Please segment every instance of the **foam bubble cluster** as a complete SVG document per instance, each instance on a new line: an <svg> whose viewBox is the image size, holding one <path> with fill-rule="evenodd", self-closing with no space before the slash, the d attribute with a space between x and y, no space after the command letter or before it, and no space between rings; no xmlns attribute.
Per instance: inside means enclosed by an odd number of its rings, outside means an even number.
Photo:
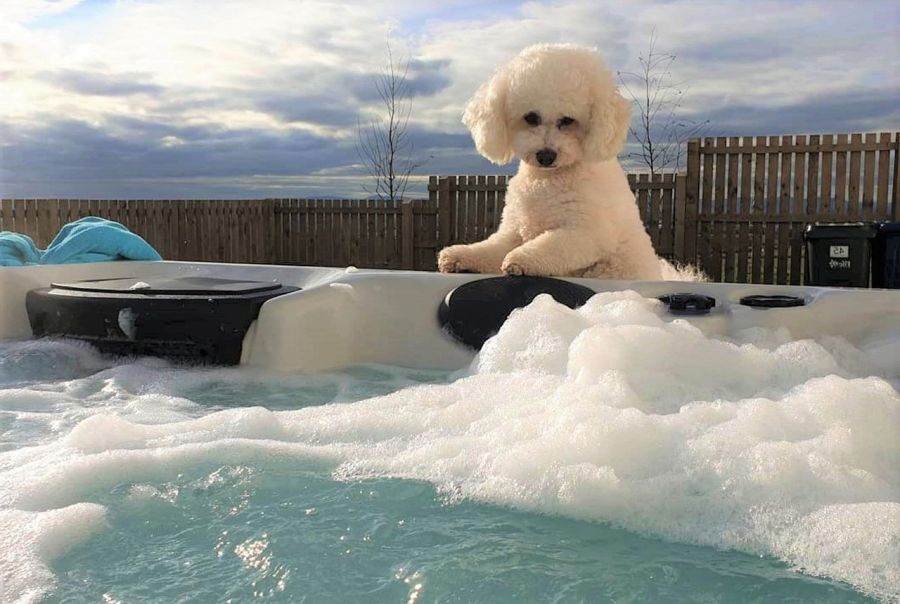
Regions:
<svg viewBox="0 0 900 604"><path fill-rule="evenodd" d="M828 337L795 342L787 330L750 329L730 339L709 337L688 322L670 319L659 304L631 292L601 293L579 310L569 310L545 296L513 314L465 373L450 383L414 386L351 404L329 404L278 412L251 406L260 400L247 395L244 406L182 421L191 402L171 389L185 379L153 380L148 392L130 368L127 401L153 396L159 404L153 420L103 407L45 445L0 454L0 504L8 514L45 513L81 502L96 490L163 479L190 465L210 461L247 464L262 459L321 460L341 479L375 476L429 480L450 496L603 522L663 538L780 557L802 571L846 581L868 593L887 599L900 597L900 395L891 383L900 377L900 363L885 362L883 351L897 349L897 340L868 345ZM9 546L27 549L23 564L40 568L51 555L26 543ZM21 595L34 587L25 579L16 588Z"/></svg>

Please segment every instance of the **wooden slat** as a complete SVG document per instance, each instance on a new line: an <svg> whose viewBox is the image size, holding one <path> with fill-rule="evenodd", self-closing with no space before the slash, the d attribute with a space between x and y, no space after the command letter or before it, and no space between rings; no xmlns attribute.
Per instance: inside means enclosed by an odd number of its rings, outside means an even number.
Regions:
<svg viewBox="0 0 900 604"><path fill-rule="evenodd" d="M40 247L46 247L50 242L56 232L51 225L50 206L53 200L35 200L35 212L38 228L38 238L40 242Z"/></svg>
<svg viewBox="0 0 900 604"><path fill-rule="evenodd" d="M224 262L228 255L227 246L227 221L225 213L224 204L224 200L216 200L214 208L215 210L215 220L217 224L217 239L218 243L217 250L217 261Z"/></svg>
<svg viewBox="0 0 900 604"><path fill-rule="evenodd" d="M821 186L819 192L820 198L820 202L818 206L818 216L820 217L832 215L834 211L833 204L834 195L832 190L834 165L833 166L834 152L823 152L821 158ZM822 135L822 141L823 145L833 146L833 135Z"/></svg>
<svg viewBox="0 0 900 604"><path fill-rule="evenodd" d="M386 264L387 268L398 268L400 263L399 254L399 242L396 236L397 229L398 215L398 211L391 211L386 216L385 248L386 252ZM392 210L397 210L398 201L388 202L388 207Z"/></svg>
<svg viewBox="0 0 900 604"><path fill-rule="evenodd" d="M428 260L421 268L421 270L435 270L437 265L437 255L440 251L442 243L441 238L439 214L439 197L438 180L436 176L431 176L429 179L429 185L428 189L429 197L429 208L436 212L425 221L426 228L431 235L433 235L435 242L435 247L429 255ZM490 194L496 197L496 192Z"/></svg>
<svg viewBox="0 0 900 604"><path fill-rule="evenodd" d="M467 176L468 184L464 192L465 198L466 217L465 222L465 241L468 243L473 243L479 240L477 229L477 219L478 215L477 200L477 177L473 175Z"/></svg>
<svg viewBox="0 0 900 604"><path fill-rule="evenodd" d="M683 240L682 246L678 246L682 253L681 260L686 263L697 263L698 235L696 226L700 191L700 184L698 176L700 165L700 144L698 140L688 141L686 164L687 171L684 180L685 192L683 196L684 208L678 212L682 217L683 235L680 236Z"/></svg>
<svg viewBox="0 0 900 604"><path fill-rule="evenodd" d="M748 282L751 248L750 239L749 224L743 222L738 224L736 263L737 273L736 282L743 283ZM752 172L753 155L749 153L742 153L740 157L741 173L738 198L739 202L739 213L751 213L750 202L753 191Z"/></svg>
<svg viewBox="0 0 900 604"><path fill-rule="evenodd" d="M484 221L485 225L486 238L497 231L498 222L497 205L496 176L491 175L487 177L486 186L487 188L485 200L485 217Z"/></svg>
<svg viewBox="0 0 900 604"><path fill-rule="evenodd" d="M366 256L366 266L374 267L376 262L375 245L376 217L374 213L370 212L366 214ZM373 209L373 200L366 200L366 207L367 211Z"/></svg>
<svg viewBox="0 0 900 604"><path fill-rule="evenodd" d="M813 219L819 212L819 169L820 157L818 152L809 152L807 156L806 187L806 195L805 193L806 204L805 213ZM819 142L819 135L811 135L809 144L818 146Z"/></svg>
<svg viewBox="0 0 900 604"><path fill-rule="evenodd" d="M351 214L350 218L351 222L350 231L349 252L350 256L349 260L349 264L358 267L362 266L360 254L361 234L361 222L363 215L359 212L360 206L360 201L348 201L348 210Z"/></svg>
<svg viewBox="0 0 900 604"><path fill-rule="evenodd" d="M13 216L12 200L8 199L0 199L0 231L15 231L15 228Z"/></svg>
<svg viewBox="0 0 900 604"><path fill-rule="evenodd" d="M768 153L767 158L767 172L765 202L763 209L764 215L775 214L778 210L778 190L779 180L778 175L779 157L778 153ZM775 241L776 230L774 226L764 229L764 254L762 283L775 283L775 267L777 251ZM778 137L769 137L768 144L771 145L778 142L771 139Z"/></svg>
<svg viewBox="0 0 900 604"><path fill-rule="evenodd" d="M23 205L23 200L19 199L13 199L9 201L10 213L10 222L6 227L6 229L14 232L25 234L31 236L31 232L24 228L24 221L20 213L24 210L19 208Z"/></svg>
<svg viewBox="0 0 900 604"><path fill-rule="evenodd" d="M401 204L401 213L402 217L399 234L401 238L401 266L405 269L411 270L415 268L414 263L414 210L412 201L403 201Z"/></svg>
<svg viewBox="0 0 900 604"><path fill-rule="evenodd" d="M343 201L338 199L332 200L332 208L333 224L332 224L334 244L334 266L343 267L348 264L346 257L346 217L343 211Z"/></svg>
<svg viewBox="0 0 900 604"><path fill-rule="evenodd" d="M710 214L715 211L713 203L714 162L715 154L706 151L714 149L715 142L713 138L707 137L704 141L702 149L703 158L702 163L702 174L700 186L700 207L701 213Z"/></svg>
<svg viewBox="0 0 900 604"><path fill-rule="evenodd" d="M848 153L845 151L839 151L835 153L834 202L835 215L845 217L849 215L849 204L847 171L848 167ZM837 139L839 145L846 144L848 138L846 134L838 134Z"/></svg>
<svg viewBox="0 0 900 604"><path fill-rule="evenodd" d="M280 234L279 237L280 251L277 263L286 265L295 264L296 251L299 247L299 234L294 228L294 220L299 218L299 212L293 213L291 205L294 199L287 199L277 200L275 208L278 213L277 218L277 227Z"/></svg>
<svg viewBox="0 0 900 604"><path fill-rule="evenodd" d="M874 207L875 193L874 189L875 181L875 150L866 150L864 157L864 171L862 195L862 216L864 220L869 220L873 219L875 214ZM867 133L865 136L865 142L867 146L872 145L876 140L878 136L874 133Z"/></svg>
<svg viewBox="0 0 900 604"><path fill-rule="evenodd" d="M724 222L719 226L722 239L722 246L725 250L724 265L724 272L720 280L727 282L735 282L736 257L738 252L738 246L737 225L729 222ZM724 214L735 213L739 212L738 174L740 157L736 152L727 155L728 170L727 177L725 205ZM729 137L728 142L729 147L735 149L739 148L740 141L739 137Z"/></svg>
<svg viewBox="0 0 900 604"><path fill-rule="evenodd" d="M657 187L649 190L649 210L650 214L649 218L651 239L654 247L658 249L661 243L661 227L660 225L662 208L661 207L662 202L661 189ZM655 181L661 181L662 175L656 175Z"/></svg>
<svg viewBox="0 0 900 604"><path fill-rule="evenodd" d="M790 201L792 193L792 172L791 168L792 162L792 154L788 152L781 153L778 207L777 212L790 213L791 209ZM776 283L784 284L788 282L789 274L790 230L789 225L779 225L778 230ZM786 139L791 140L791 136L785 136L779 141L783 144Z"/></svg>
<svg viewBox="0 0 900 604"><path fill-rule="evenodd" d="M755 216L762 216L765 211L767 157L764 153L757 153L753 158L753 184L749 212ZM761 283L765 258L765 245L764 238L765 228L760 228L756 223L749 223L751 247L750 253L751 259L751 268L749 276L749 283ZM756 143L767 143L765 137L758 137Z"/></svg>
<svg viewBox="0 0 900 604"><path fill-rule="evenodd" d="M891 219L894 221L900 221L900 132L895 133L895 140L893 150L894 159L893 164L893 181L891 197L892 198Z"/></svg>
<svg viewBox="0 0 900 604"><path fill-rule="evenodd" d="M848 187L848 216L854 219L861 218L860 188L861 172L861 154L857 149L850 152ZM862 134L853 134L851 137L851 147L857 147L861 146Z"/></svg>
<svg viewBox="0 0 900 604"><path fill-rule="evenodd" d="M695 261L687 259L685 226L686 215L686 194L687 184L685 174L676 174L675 179L673 221L673 259L681 263L687 263Z"/></svg>
<svg viewBox="0 0 900 604"><path fill-rule="evenodd" d="M649 187L645 186L648 184L650 175L647 173L638 174L637 183L644 186L637 187L636 193L636 200L641 218L646 230L650 231L648 205Z"/></svg>
<svg viewBox="0 0 900 604"><path fill-rule="evenodd" d="M325 202L321 199L314 199L312 203L313 230L312 235L314 263L317 266L328 266L328 260L326 252L327 242L327 238L325 218Z"/></svg>
<svg viewBox="0 0 900 604"><path fill-rule="evenodd" d="M708 274L713 281L721 281L723 277L723 240L725 233L722 227L714 222L710 224L708 232L709 240L707 253L709 257L708 266L709 264ZM724 215L727 211L726 155L720 152L715 159L715 175L712 206L716 215ZM717 152L727 149L728 140L724 137L716 137L714 147Z"/></svg>
<svg viewBox="0 0 900 604"><path fill-rule="evenodd" d="M484 175L478 175L477 180L478 188L475 201L477 207L475 241L481 241L487 237L486 208L486 197L487 177Z"/></svg>
<svg viewBox="0 0 900 604"><path fill-rule="evenodd" d="M794 184L792 192L791 213L800 213L805 211L806 170L808 155L804 152L796 152L794 156ZM790 235L790 261L789 280L790 284L797 285L801 283L803 246L802 233L796 228L791 228ZM796 139L798 146L804 146L806 142L806 135L798 135Z"/></svg>
<svg viewBox="0 0 900 604"><path fill-rule="evenodd" d="M450 192L450 177L441 177L437 183L438 189L438 195L437 199L439 216L438 221L439 232L438 237L438 246L442 248L447 246L451 240L452 236L452 222Z"/></svg>
<svg viewBox="0 0 900 604"><path fill-rule="evenodd" d="M48 242L44 240L38 220L38 212L37 210L38 200L34 199L28 199L25 208L25 218L26 222L29 226L29 230L34 233L35 243L40 247L46 246Z"/></svg>
<svg viewBox="0 0 900 604"><path fill-rule="evenodd" d="M386 268L386 254L384 238L386 230L385 222L387 215L383 213L375 214L375 243L374 266L381 268ZM383 207L385 203L380 201L376 203L378 207Z"/></svg>
<svg viewBox="0 0 900 604"><path fill-rule="evenodd" d="M502 213L505 206L506 193L509 177L506 175L498 175L498 184L497 201L496 212L498 224L502 219Z"/></svg>
<svg viewBox="0 0 900 604"><path fill-rule="evenodd" d="M675 175L671 173L667 173L663 175L663 189L661 193L661 217L662 223L660 233L660 239L659 246L663 254L670 259L674 257L674 197Z"/></svg>
<svg viewBox="0 0 900 604"><path fill-rule="evenodd" d="M463 189L457 187L452 193L455 197L455 202L454 206L456 210L455 231L455 241L463 243L467 242L465 227L466 209L468 186ZM458 182L467 186L468 180L467 176L458 176Z"/></svg>
<svg viewBox="0 0 900 604"><path fill-rule="evenodd" d="M309 213L306 201L295 198L289 198L287 205L291 213L287 217L285 222L287 231L291 234L287 247L288 256L287 264L300 266L312 264L310 249L310 236L308 231L309 223Z"/></svg>
<svg viewBox="0 0 900 604"><path fill-rule="evenodd" d="M875 211L877 215L885 218L889 216L889 194L890 160L891 150L882 150L878 152L878 159L877 166L878 172L877 177L876 204ZM879 143L891 143L891 134L883 131L879 136Z"/></svg>

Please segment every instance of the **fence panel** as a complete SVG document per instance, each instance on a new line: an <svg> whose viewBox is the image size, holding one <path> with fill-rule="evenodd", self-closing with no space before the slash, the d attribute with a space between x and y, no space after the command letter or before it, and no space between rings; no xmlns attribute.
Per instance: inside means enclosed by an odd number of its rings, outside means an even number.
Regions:
<svg viewBox="0 0 900 604"><path fill-rule="evenodd" d="M659 255L700 266L712 279L758 283L802 283L805 263L802 231L811 221L897 220L900 183L900 133L708 138L689 141L685 174L628 174L642 220ZM280 199L252 200L148 200L0 199L0 228L30 235L39 247L45 247L62 226L83 216L100 216L118 221L149 241L166 259L435 270L437 252L448 244L477 242L496 231L503 213L508 176L452 175L428 178L428 199L395 203L367 200Z"/></svg>
<svg viewBox="0 0 900 604"><path fill-rule="evenodd" d="M807 224L817 221L889 220L897 215L897 184L896 168L900 133L870 134L709 138L693 141L688 146L686 205L695 194L699 211L696 223L696 254L689 254L690 243L686 240L681 260L699 265L714 281L803 283L806 262L803 232Z"/></svg>

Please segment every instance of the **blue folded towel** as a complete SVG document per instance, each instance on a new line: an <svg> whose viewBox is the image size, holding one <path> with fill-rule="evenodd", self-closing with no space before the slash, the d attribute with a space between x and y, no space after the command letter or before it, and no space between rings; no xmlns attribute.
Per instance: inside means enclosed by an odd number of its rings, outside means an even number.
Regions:
<svg viewBox="0 0 900 604"><path fill-rule="evenodd" d="M4 231L0 233L0 266L19 266L29 264L60 264L98 262L117 260L161 260L161 256L144 240L119 223L96 217L85 217L64 226L56 236L45 251L39 250L28 236Z"/></svg>
<svg viewBox="0 0 900 604"><path fill-rule="evenodd" d="M50 244L41 258L41 264L58 264L96 262L125 259L130 260L161 260L161 256L143 239L130 231L124 226L116 222L97 217L85 217L64 226Z"/></svg>
<svg viewBox="0 0 900 604"><path fill-rule="evenodd" d="M0 266L21 266L27 264L35 264L40 262L41 252L36 246L31 238L26 235L7 231L0 231Z"/></svg>

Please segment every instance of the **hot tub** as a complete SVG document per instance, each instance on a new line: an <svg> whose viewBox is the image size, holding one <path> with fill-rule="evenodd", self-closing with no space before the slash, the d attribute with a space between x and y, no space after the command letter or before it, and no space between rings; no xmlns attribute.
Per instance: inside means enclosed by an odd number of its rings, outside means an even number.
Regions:
<svg viewBox="0 0 900 604"><path fill-rule="evenodd" d="M0 601L250 601L572 601L867 601L900 597L896 544L900 538L900 292L719 284L569 280L560 286L482 276L278 266L125 262L0 270ZM196 312L240 308L238 321L213 324L229 343L232 366L218 366L197 351L219 351L158 330L183 303ZM498 325L481 319L524 300L532 302ZM209 333L205 314L183 321L184 332ZM33 337L32 328L70 331L77 338Z"/></svg>

